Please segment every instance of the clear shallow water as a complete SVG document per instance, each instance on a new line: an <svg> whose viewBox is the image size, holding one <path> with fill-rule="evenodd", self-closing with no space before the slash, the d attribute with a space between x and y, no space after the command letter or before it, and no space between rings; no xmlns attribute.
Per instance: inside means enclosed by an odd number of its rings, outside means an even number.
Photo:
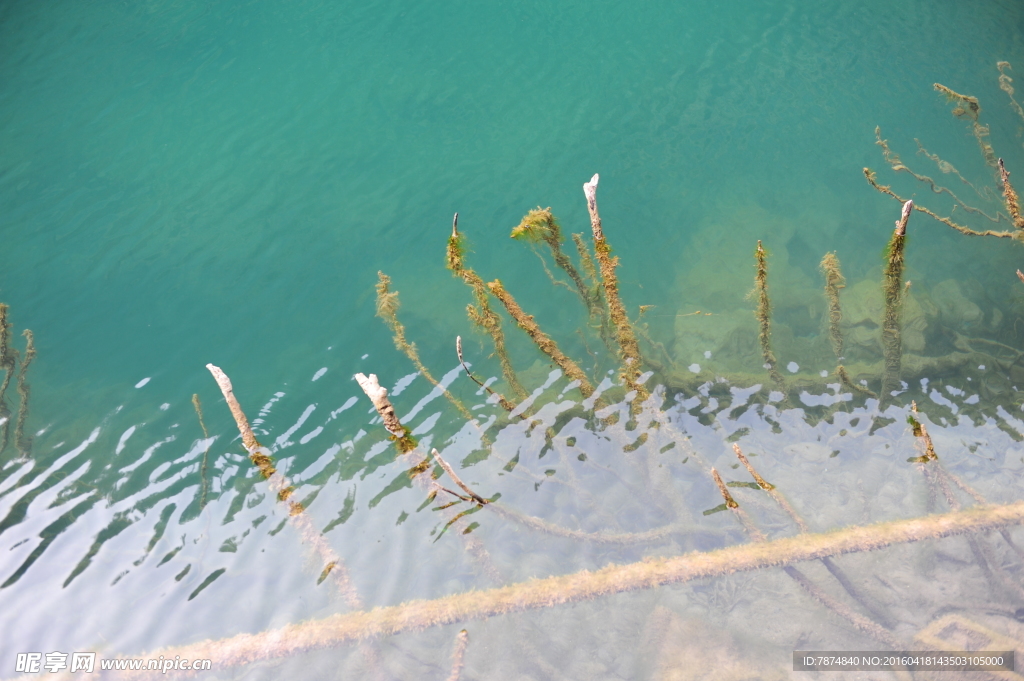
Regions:
<svg viewBox="0 0 1024 681"><path fill-rule="evenodd" d="M203 364L212 361L227 370L251 419L268 403L261 434L349 571L366 605L386 605L489 586L450 533L435 542L437 521L414 488L374 500L401 472L350 375L374 371L389 388L412 371L373 312L376 271L388 271L403 298L402 319L435 376L456 368L451 338L466 337L468 358L486 375L498 374L488 347L463 317L468 291L443 268L443 243L456 210L472 245L471 266L502 281L568 352L584 359L579 306L568 292L552 288L534 255L506 237L528 208L550 205L568 232L588 229L580 185L597 171L605 229L621 260L620 283L632 315L643 304L652 335L667 346L683 376L693 362L710 374L758 370L750 290L756 239L771 248L776 355L812 376L835 365L821 331L820 257L836 249L850 285L880 279L880 253L899 207L867 186L860 173L868 165L896 189L948 215L948 205L886 168L874 140L874 125L916 171L940 176L916 151L915 137L978 183L994 184L971 137L930 85L937 81L980 98L993 143L1017 177L1024 170L1020 126L996 80L998 59L1024 66L1020 11L1015 5L909 6L892 15L889 5L757 4L715 10L665 5L482 8L475 5L160 3L142 6L3 6L1 18L0 291L16 330L33 329L40 354L30 370L32 455L0 454L2 675L13 675L10 651L94 649L113 656L254 631L347 610L341 597L315 582L322 567L306 553L236 441L230 417ZM1019 347L1018 244L969 239L915 214L906 265L927 324L919 354L947 355L958 332ZM598 649L622 660L668 590L471 625L468 676L657 676L657 664L604 661L605 671L585 669ZM630 489L644 483L620 447L599 439L585 452L625 481L568 456L554 465L535 435L507 428L491 457L466 477L522 510L569 527L647 529L665 522L669 509L639 505ZM967 392L920 397L944 462L997 502L1020 498L1013 432L1020 402L1008 359L998 380L996 366L931 379ZM481 513L476 532L511 582L745 541L728 514L701 515L720 502L713 484L678 459L667 463L690 511L719 536L692 531L659 546L612 550L536 537ZM813 466L783 486L786 447L840 437L841 420L809 426L795 413L772 438L739 441L779 457L773 479L800 507L845 526L929 511L925 490L909 500L881 493L854 507L836 480L841 510L834 519L816 507L804 478L830 480ZM837 447L867 489L891 475L913 485L913 440L899 413L896 422ZM456 414L435 398L408 421L453 461L479 457ZM669 408L710 464L728 451L729 419L690 391L677 397L702 424ZM432 663L443 673L454 630L382 643L387 666L413 676ZM705 616L751 651L769 645L787 663L800 632L750 642L737 624L775 601L751 598L736 614L709 601ZM362 665L357 649L346 647L251 673L269 678L339 664ZM512 357L531 389L544 383L551 368L525 339L509 330ZM200 513L202 433L189 399L200 394L210 435L208 502ZM680 586L671 595L681 630L703 600ZM403 417L429 392L420 378L394 400ZM951 572L968 595L992 594L963 566ZM816 643L852 648L849 630L835 626ZM812 632L829 616L792 596ZM508 635L534 642L531 655L499 645ZM522 466L544 481L501 469L518 449ZM908 636L934 614L923 607L900 632ZM475 386L458 376L454 390L472 405ZM749 439L772 424L752 410ZM945 399L972 417L957 422Z"/></svg>

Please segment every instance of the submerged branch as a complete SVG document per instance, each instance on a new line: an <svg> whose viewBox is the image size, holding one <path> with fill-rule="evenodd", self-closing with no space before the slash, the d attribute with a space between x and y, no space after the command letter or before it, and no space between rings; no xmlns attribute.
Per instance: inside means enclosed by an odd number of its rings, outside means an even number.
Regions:
<svg viewBox="0 0 1024 681"><path fill-rule="evenodd" d="M476 301L476 305L471 304L467 306L467 313L471 321L491 336L503 375L517 401L522 401L528 398L529 394L521 384L508 356L500 319L490 306L487 288L482 279L471 269L464 266L465 237L457 231L458 212L454 214L452 234L448 241L446 262L449 269L469 286Z"/></svg>
<svg viewBox="0 0 1024 681"><path fill-rule="evenodd" d="M501 394L495 391L472 374L469 367L463 359L461 336L456 336L456 347L458 360L469 378L484 390L490 395L496 397L502 408L509 412L515 411L516 405L508 400Z"/></svg>
<svg viewBox="0 0 1024 681"><path fill-rule="evenodd" d="M615 272L618 265L618 257L611 257L611 248L605 238L596 200L599 175L595 174L583 187L591 222L594 245L609 314L620 350L622 365L620 376L627 389L636 393L632 408L639 409L640 404L649 397L649 392L639 380L641 374L642 360L638 344L619 294L617 276Z"/></svg>
<svg viewBox="0 0 1024 681"><path fill-rule="evenodd" d="M484 591L477 590L427 601L420 600L374 610L335 615L254 634L240 634L227 639L213 640L148 653L147 657L215 658L221 667L232 667L381 636L584 601L615 594L801 562L845 554L877 550L896 545L966 534L974 534L1024 524L1024 502L995 506L979 506L944 514L842 529L820 534L806 534L769 541L735 546L703 553L697 552L669 558L654 557L626 565L610 565L601 569L533 580ZM139 671L123 675L138 680Z"/></svg>
<svg viewBox="0 0 1024 681"><path fill-rule="evenodd" d="M393 338L396 348L405 354L424 378L435 387L440 389L445 397L465 419L472 421L474 417L462 402L436 380L420 359L416 345L407 340L404 326L398 319L397 314L400 307L399 293L390 289L391 279L383 271L378 271L377 298L376 310L377 316L384 320L393 333Z"/></svg>
<svg viewBox="0 0 1024 681"><path fill-rule="evenodd" d="M903 292L902 279L904 264L904 247L906 239L906 228L914 205L912 201L907 201L903 207L900 220L896 222L896 226L887 248L887 261L883 279L884 314L882 325L882 340L885 368L882 384L881 397L883 405L891 399L893 391L899 387L902 352L901 327L900 322Z"/></svg>
<svg viewBox="0 0 1024 681"><path fill-rule="evenodd" d="M759 342L765 366L770 376L782 391L786 393L786 382L778 371L776 358L773 352L770 340L771 336L771 305L768 293L768 281L767 254L763 247L762 242L758 240L755 256L756 265L755 286L752 294L756 296L757 306L755 313L759 326Z"/></svg>
<svg viewBox="0 0 1024 681"><path fill-rule="evenodd" d="M503 286L498 279L488 284L491 293L502 303L509 314L523 331L527 333L541 351L549 357L559 366L565 375L574 381L579 381L579 389L585 399L589 397L594 393L594 388L587 376L578 365L561 351L555 341L542 331L531 315L527 315L518 304L514 298Z"/></svg>
<svg viewBox="0 0 1024 681"><path fill-rule="evenodd" d="M348 606L356 610L364 606L351 580L346 566L327 541L323 534L316 529L301 503L289 499L294 489L285 476L276 471L267 450L258 442L244 413L234 393L231 381L221 369L211 363L206 366L213 376L229 407L252 463L256 465L280 501L288 503L289 515L288 521L293 525L303 541L317 556L324 566L320 576L321 583L328 575L332 575Z"/></svg>
<svg viewBox="0 0 1024 681"><path fill-rule="evenodd" d="M915 204L913 208L954 229L964 234L972 236L993 236L1003 238L1021 238L1019 232L1014 232L990 230L978 231L953 222L950 218L942 217L925 207ZM871 186L881 193L885 194L902 203L907 201L896 194L889 186L878 184L876 174L868 168L863 168L863 174Z"/></svg>

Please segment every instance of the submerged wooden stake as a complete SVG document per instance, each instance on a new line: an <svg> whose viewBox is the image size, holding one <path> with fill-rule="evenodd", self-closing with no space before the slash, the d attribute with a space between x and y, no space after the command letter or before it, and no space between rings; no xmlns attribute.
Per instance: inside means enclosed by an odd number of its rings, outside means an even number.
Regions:
<svg viewBox="0 0 1024 681"><path fill-rule="evenodd" d="M233 392L233 387L229 378L220 368L211 363L206 365L219 387L239 430L244 446L251 456L254 451L262 448L253 432L246 416Z"/></svg>
<svg viewBox="0 0 1024 681"><path fill-rule="evenodd" d="M468 631L463 628L456 637L456 640L452 655L452 666L448 681L459 681L464 664L464 657L468 643Z"/></svg>
<svg viewBox="0 0 1024 681"><path fill-rule="evenodd" d="M1019 229L1024 229L1024 217L1021 216L1018 196L1011 184L1009 180L1010 173L1006 170L1003 158L998 158L998 168L1003 188L1003 193L1005 205L1012 221L1015 227Z"/></svg>
<svg viewBox="0 0 1024 681"><path fill-rule="evenodd" d="M615 272L618 265L618 257L611 257L611 248L605 238L596 200L599 175L595 174L583 187L591 222L595 252L599 267L606 300L619 347L622 366L620 376L628 390L636 390L636 397L633 401L633 411L637 411L650 394L645 386L639 382L642 366L642 360L638 343L619 294L617 276Z"/></svg>
<svg viewBox="0 0 1024 681"><path fill-rule="evenodd" d="M440 388L445 397L466 420L473 421L473 416L462 402L436 380L421 360L415 343L409 342L406 337L404 325L399 321L397 315L400 305L398 292L390 289L391 279L383 271L378 271L377 298L376 310L377 316L384 320L393 333L393 338L396 348L405 354L424 378L435 387Z"/></svg>
<svg viewBox="0 0 1024 681"><path fill-rule="evenodd" d="M710 471L713 478L724 500L727 507L731 509L737 509L739 505L733 498L725 485L716 469L713 466Z"/></svg>
<svg viewBox="0 0 1024 681"><path fill-rule="evenodd" d="M30 387L26 380L26 371L36 355L33 332L25 328L22 335L26 338L25 354L17 378L17 392L19 396L19 405L14 436L15 446L22 457L28 456L31 449L32 438L24 436L24 428L29 409Z"/></svg>
<svg viewBox="0 0 1024 681"><path fill-rule="evenodd" d="M584 398L590 397L594 392L594 388L587 376L577 364L560 350L556 342L544 333L531 315L527 315L518 304L514 298L503 286L499 280L487 283L491 293L501 302L509 314L521 329L526 332L542 352L550 357L570 379L579 382L579 388Z"/></svg>
<svg viewBox="0 0 1024 681"><path fill-rule="evenodd" d="M742 464L743 464L762 490L769 491L774 490L775 486L764 480L753 467L748 460L737 443L733 443L733 449L735 454Z"/></svg>
<svg viewBox="0 0 1024 681"><path fill-rule="evenodd" d="M6 449L9 441L11 411L7 404L5 396L15 371L19 354L16 348L11 347L10 329L11 325L7 318L9 307L6 303L0 303L0 367L5 373L4 378L0 386L0 418L3 422L0 426L0 454Z"/></svg>
<svg viewBox="0 0 1024 681"><path fill-rule="evenodd" d="M625 565L610 565L599 570L538 579L484 591L472 591L428 601L421 600L367 611L335 615L254 634L241 634L221 640L213 640L147 653L146 657L214 658L221 669L376 637L582 601L619 593L791 564L831 556L881 549L890 546L963 534L972 534L1024 524L1024 502L997 506L978 506L952 513L848 528L820 534L807 534L764 542L734 546L704 553L696 552L669 558L651 558ZM120 678L144 679L144 672L121 673Z"/></svg>
<svg viewBox="0 0 1024 681"><path fill-rule="evenodd" d="M487 288L480 276L473 270L465 266L464 261L465 237L459 233L457 225L458 213L453 218L452 234L448 240L446 255L446 264L453 274L463 280L470 288L476 301L476 305L471 304L467 306L467 313L471 321L485 331L491 336L503 375L516 399L521 402L530 395L521 384L508 356L500 318L490 307Z"/></svg>
<svg viewBox="0 0 1024 681"><path fill-rule="evenodd" d="M759 341L764 362L771 378L784 393L786 392L786 384L777 367L777 361L771 346L771 305L768 293L768 283L767 254L762 245L762 240L758 240L755 253L756 269L754 294L757 301L757 306L755 314L759 324Z"/></svg>
<svg viewBox="0 0 1024 681"><path fill-rule="evenodd" d="M293 525L303 541L317 556L324 566L320 582L328 575L332 575L347 604L354 609L362 608L362 602L351 581L347 568L322 534L314 526L300 503L289 499L294 489L285 476L276 471L267 450L258 442L244 413L234 393L231 381L221 369L211 363L206 365L217 383L233 416L251 461L256 465L280 501L289 504L289 522Z"/></svg>
<svg viewBox="0 0 1024 681"><path fill-rule="evenodd" d="M430 475L422 475L430 469L428 458L423 455L415 440L400 422L388 397L387 390L381 386L375 373L368 376L359 373L355 378L383 420L387 429L392 433L399 455L409 467L408 474L416 485L432 499L440 491L446 491L437 484ZM462 519L463 514L454 511L449 507L442 510L447 522L446 527L454 526L467 551L477 563L481 570L492 582L499 583L503 581L502 575L493 562L489 553L476 536L466 533L467 524ZM456 479L452 470L452 480Z"/></svg>
<svg viewBox="0 0 1024 681"><path fill-rule="evenodd" d="M208 455L210 447L209 444L204 452L202 463L200 469L200 476L202 485L199 506L200 510L205 509L208 486L207 477ZM197 393L192 396L192 402L195 410L205 439L209 439L209 434L204 422L203 413L200 399Z"/></svg>
<svg viewBox="0 0 1024 681"><path fill-rule="evenodd" d="M825 255L821 261L820 268L825 277L825 293L829 308L829 335L832 347L837 360L841 364L843 360L843 339L841 330L842 312L839 299L839 290L845 287L845 279L841 273L839 259L833 251Z"/></svg>
<svg viewBox="0 0 1024 681"><path fill-rule="evenodd" d="M387 430L394 435L399 436L405 435L405 429L400 422L391 403L387 396L387 390L381 386L375 374L366 375L358 373L353 376L381 417Z"/></svg>
<svg viewBox="0 0 1024 681"><path fill-rule="evenodd" d="M925 453L919 457L915 457L912 461L919 463L925 463L937 460L937 456L930 436L924 424L918 421L916 417L918 413L916 401L911 401L911 413L908 417L908 421L911 426L914 436L920 439Z"/></svg>
<svg viewBox="0 0 1024 681"><path fill-rule="evenodd" d="M539 207L530 211L512 231L511 238L530 242L544 241L548 246L557 265L568 274L574 285L580 298L592 319L600 315L599 301L594 297L592 289L587 286L579 272L561 248L563 240L559 223L549 208L543 209Z"/></svg>
<svg viewBox="0 0 1024 681"><path fill-rule="evenodd" d="M892 398L892 392L900 387L900 378L902 347L900 317L904 292L902 282L907 224L914 205L913 201L907 201L903 207L900 220L896 221L896 226L887 248L887 260L883 280L884 314L882 324L882 342L885 365L880 399L884 407Z"/></svg>

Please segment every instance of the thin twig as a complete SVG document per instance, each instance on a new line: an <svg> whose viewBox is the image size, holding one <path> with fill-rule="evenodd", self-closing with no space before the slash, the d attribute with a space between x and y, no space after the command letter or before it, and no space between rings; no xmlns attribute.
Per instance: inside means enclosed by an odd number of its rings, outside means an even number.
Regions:
<svg viewBox="0 0 1024 681"><path fill-rule="evenodd" d="M448 681L459 681L464 664L464 657L468 643L468 631L464 629L457 634L452 656L452 666Z"/></svg>
<svg viewBox="0 0 1024 681"><path fill-rule="evenodd" d="M472 490L469 486L464 483L451 466L441 457L436 448L431 450L431 454L434 459L455 483L462 489L476 502L482 506L489 503L489 500L485 499Z"/></svg>
<svg viewBox="0 0 1024 681"><path fill-rule="evenodd" d="M517 406L508 400L502 395L492 389L473 375L463 358L461 336L456 336L456 347L458 360L465 371L468 377L489 394L496 397L500 405L507 411L512 412Z"/></svg>
<svg viewBox="0 0 1024 681"><path fill-rule="evenodd" d="M1017 232L989 230L977 231L954 222L949 218L940 216L923 206L915 204L913 209L925 214L942 223L964 234L972 236L993 236L1003 238L1020 238ZM903 204L907 201L895 193L889 186L878 184L876 174L868 168L864 168L863 172L866 179L876 190L893 198Z"/></svg>

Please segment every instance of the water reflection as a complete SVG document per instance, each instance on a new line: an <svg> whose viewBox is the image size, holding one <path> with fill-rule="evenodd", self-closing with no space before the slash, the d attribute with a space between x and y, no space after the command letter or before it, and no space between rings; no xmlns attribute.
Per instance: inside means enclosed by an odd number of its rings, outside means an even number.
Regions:
<svg viewBox="0 0 1024 681"><path fill-rule="evenodd" d="M155 406L148 377L98 424L46 426L33 447L24 432L30 395L24 374L33 354L31 335L17 381L20 403L13 440L0 465L1 593L10 616L0 622L0 638L12 651L96 651L105 657L170 655L213 660L213 677L426 676L465 664L468 676L495 678L696 678L706 666L719 678L785 678L793 649L859 649L972 646L979 651L1021 646L1024 600L1020 525L1024 435L1015 296L998 275L983 283L932 274L909 287L895 239L884 267L846 285L837 258L818 253L791 227L776 235L743 206L721 219L743 225L723 240L713 224L695 241L708 240L706 263L681 275L688 305L660 320L650 304L629 310L619 298L616 267L596 210L596 176L585 186L595 245L574 239L578 261L573 265L551 211L532 210L525 220L553 286L542 294L564 311L552 327L578 326L578 335L549 333L524 309L536 302L470 270L457 224L449 241L448 266L468 287L469 319L483 329L435 380L399 319L398 294L380 273L377 310L416 372L395 371L390 348L375 348L358 363L359 376L380 373L396 411L370 403L349 372L353 359L324 353L268 395L238 393L254 430L235 436L229 410L214 391ZM3 443L13 414L2 399L15 369L5 321L0 321ZM977 190L980 199L1003 204L1017 227L1006 166L996 159L1000 192ZM515 367L504 346L523 342L540 348L532 367ZM992 155L969 99L958 96L986 160ZM908 201L894 237L919 225ZM526 335L520 338L496 311L496 299ZM907 169L885 144L883 157L898 174ZM736 253L755 251L750 263L737 266ZM453 339L420 341L447 348Z"/></svg>
<svg viewBox="0 0 1024 681"><path fill-rule="evenodd" d="M643 348L668 360L638 377L649 397L620 384L611 352L591 356L592 393L544 361L518 374L530 395L508 411L457 362L431 386L412 373L389 380L400 425L389 424L331 361L266 397L239 394L264 449L237 440L224 402L213 395L153 407L140 381L135 399L71 442L53 442L60 429L42 434L32 456L7 457L0 482L5 602L20 616L1 625L14 650L95 650L103 657L172 654L212 659L216 678L351 675L411 676L445 671L459 627L470 631L465 660L467 676L558 678L633 676L687 678L686 660L729 658L715 667L720 678L785 677L793 649L871 649L955 643L955 632L992 632L991 642L1021 641L1021 540L1012 517L983 521L1000 532L907 543L910 534L866 554L876 522L905 521L986 503L1011 504L1021 497L1024 428L1016 387L984 393L984 387L1011 381L1012 348L978 337L964 340L956 363L923 360L886 407L864 391L848 388L828 368L827 355L806 355L777 378L727 368L738 359L719 346L687 367L653 336ZM836 528L868 528L864 536L796 567L772 568ZM685 575L676 559L690 552L729 558L724 566ZM432 603L359 619L343 614L413 600ZM878 354L853 374L879 377ZM923 424L939 460L924 461ZM603 344L600 326L582 327L596 348ZM398 634L354 647L349 642L390 631ZM97 608L97 593L112 593L112 606ZM750 557L759 542L769 547L769 558ZM492 376L482 382L501 393L504 380ZM832 350L827 330L812 341ZM772 489L759 485L737 451ZM917 536L946 536L930 525ZM440 459L450 463L459 480L444 472ZM470 355L484 368L494 360Z"/></svg>

